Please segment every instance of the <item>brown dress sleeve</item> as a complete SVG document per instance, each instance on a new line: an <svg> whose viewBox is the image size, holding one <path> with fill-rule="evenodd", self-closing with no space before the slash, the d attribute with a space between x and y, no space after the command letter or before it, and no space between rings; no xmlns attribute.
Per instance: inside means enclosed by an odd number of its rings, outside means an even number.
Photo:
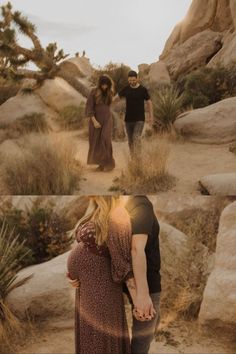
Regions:
<svg viewBox="0 0 236 354"><path fill-rule="evenodd" d="M86 103L85 111L86 117L90 117L89 118L94 116L95 114L95 94L94 90L92 90L89 95Z"/></svg>
<svg viewBox="0 0 236 354"><path fill-rule="evenodd" d="M114 210L110 216L108 234L107 246L109 250L111 258L112 277L114 282L120 283L124 282L133 276L132 264L131 251L131 240L132 236L131 231L131 225L129 216L125 208L119 207Z"/></svg>

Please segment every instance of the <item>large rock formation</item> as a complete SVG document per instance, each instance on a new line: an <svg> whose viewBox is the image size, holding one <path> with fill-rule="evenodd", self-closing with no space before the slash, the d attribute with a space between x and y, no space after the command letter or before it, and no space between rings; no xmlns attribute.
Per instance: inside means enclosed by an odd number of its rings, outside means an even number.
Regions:
<svg viewBox="0 0 236 354"><path fill-rule="evenodd" d="M91 81L94 71L94 69L91 64L89 58L77 56L64 61L60 65L60 70L58 76L64 79L71 85L79 92L84 96L88 96L90 90L93 85L92 80Z"/></svg>
<svg viewBox="0 0 236 354"><path fill-rule="evenodd" d="M184 19L175 27L166 43L164 50L159 58L166 63L172 78L175 78L192 70L194 66L198 67L207 64L211 66L221 63L226 65L230 65L234 63L235 55L236 17L236 0L193 0L188 12ZM179 55L186 58L184 65L176 65L179 61ZM194 59L192 55L194 53Z"/></svg>
<svg viewBox="0 0 236 354"><path fill-rule="evenodd" d="M69 284L66 275L66 265L68 254L68 252L47 262L41 264L28 267L22 270L18 273L19 277L19 280L32 274L32 278L24 285L12 291L8 297L7 302L12 310L21 318L25 318L29 314L32 316L44 319L47 319L55 317L60 317L66 320L74 317L74 291Z"/></svg>
<svg viewBox="0 0 236 354"><path fill-rule="evenodd" d="M54 78L56 79L50 80L45 80L44 84L37 90L37 92L44 102L50 107L52 107L55 111L59 111L68 106L80 106L80 104L85 102L85 98L65 80L59 77Z"/></svg>
<svg viewBox="0 0 236 354"><path fill-rule="evenodd" d="M225 208L220 219L219 231L217 239L217 244L214 269L209 278L205 289L199 317L200 322L203 324L208 324L212 326L226 326L233 329L235 334L236 328L236 258L235 254L236 246L236 201Z"/></svg>
<svg viewBox="0 0 236 354"><path fill-rule="evenodd" d="M159 61L155 63L150 64L152 65L144 64L139 65L139 75L143 84L149 88L154 89L159 86L163 84L169 84L170 82L170 76L166 65L164 61Z"/></svg>
<svg viewBox="0 0 236 354"><path fill-rule="evenodd" d="M24 95L19 92L16 96L9 99L0 106L0 124L10 124L14 122L18 119L23 117L25 115L30 115L36 113L40 113L45 114L45 117L49 120L54 118L58 115L50 107L46 105L40 97L36 94L30 94Z"/></svg>
<svg viewBox="0 0 236 354"><path fill-rule="evenodd" d="M203 143L210 143L219 144L231 142L236 140L236 118L235 114L236 110L236 98L232 97L221 101L211 105L204 108L198 109L181 114L176 121L174 125L178 133L182 134L186 138L194 142Z"/></svg>
<svg viewBox="0 0 236 354"><path fill-rule="evenodd" d="M86 56L80 57L81 56L77 56L72 58L71 58L64 62L64 63L67 62L72 63L77 67L79 71L82 75L82 76L88 78L86 79L90 79L94 72L94 69L91 64L89 58L85 57Z"/></svg>
<svg viewBox="0 0 236 354"><path fill-rule="evenodd" d="M172 49L171 54L165 58L165 62L168 68L170 75L173 79L177 79L181 74L190 72L195 69L201 66L205 66L213 55L217 53L222 46L221 42L222 34L215 32L211 30L207 30L197 33L196 35L186 40L183 44Z"/></svg>
<svg viewBox="0 0 236 354"><path fill-rule="evenodd" d="M236 172L234 173L226 173L211 175L205 176L200 179L199 183L203 192L203 193L211 195L224 196L236 196ZM236 166L236 161L235 164Z"/></svg>

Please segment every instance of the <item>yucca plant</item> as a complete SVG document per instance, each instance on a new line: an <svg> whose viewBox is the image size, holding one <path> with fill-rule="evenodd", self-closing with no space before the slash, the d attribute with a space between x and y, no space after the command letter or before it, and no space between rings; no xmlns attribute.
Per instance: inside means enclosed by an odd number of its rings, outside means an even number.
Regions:
<svg viewBox="0 0 236 354"><path fill-rule="evenodd" d="M19 241L19 235L15 235L14 228L10 230L8 225L4 222L2 225L0 232L0 341L1 345L6 346L10 346L10 337L14 334L21 333L22 327L19 321L11 311L7 304L5 302L7 295L13 290L25 284L32 276L25 277L17 281L17 274L21 267L21 262L24 257L31 251L25 248L24 243Z"/></svg>
<svg viewBox="0 0 236 354"><path fill-rule="evenodd" d="M154 93L153 98L153 104L155 120L154 123L154 128L158 131L171 131L172 125L180 112L181 104L181 98L179 95L179 91L174 87L170 85L166 85L161 87Z"/></svg>

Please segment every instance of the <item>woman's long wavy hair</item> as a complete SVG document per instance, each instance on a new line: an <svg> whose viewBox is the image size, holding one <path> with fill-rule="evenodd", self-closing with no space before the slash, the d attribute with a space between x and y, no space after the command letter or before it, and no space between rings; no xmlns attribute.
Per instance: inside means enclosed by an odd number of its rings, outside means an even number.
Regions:
<svg viewBox="0 0 236 354"><path fill-rule="evenodd" d="M75 240L77 228L85 223L89 221L94 221L96 233L95 237L96 243L100 246L106 242L108 235L108 229L109 217L111 212L118 204L119 200L119 196L94 196L90 198L89 205L84 215L78 222L72 232L72 235Z"/></svg>
<svg viewBox="0 0 236 354"><path fill-rule="evenodd" d="M105 74L101 76L100 75L97 86L95 90L95 100L96 104L104 103L108 105L109 105L113 102L112 101L114 94L114 85L113 81L109 75ZM106 91L103 91L102 89L102 85L104 85L105 83L108 87Z"/></svg>

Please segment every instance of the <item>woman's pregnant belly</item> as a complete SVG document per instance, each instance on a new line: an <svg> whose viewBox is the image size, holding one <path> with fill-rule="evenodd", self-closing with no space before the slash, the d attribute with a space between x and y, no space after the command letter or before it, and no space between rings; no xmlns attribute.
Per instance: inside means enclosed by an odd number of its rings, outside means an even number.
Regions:
<svg viewBox="0 0 236 354"><path fill-rule="evenodd" d="M86 282L87 283L89 279L101 279L101 275L107 281L112 281L111 276L111 266L109 258L96 255L87 249L87 247L81 242L73 248L70 253L67 262L67 267L70 279L78 279L82 282Z"/></svg>

